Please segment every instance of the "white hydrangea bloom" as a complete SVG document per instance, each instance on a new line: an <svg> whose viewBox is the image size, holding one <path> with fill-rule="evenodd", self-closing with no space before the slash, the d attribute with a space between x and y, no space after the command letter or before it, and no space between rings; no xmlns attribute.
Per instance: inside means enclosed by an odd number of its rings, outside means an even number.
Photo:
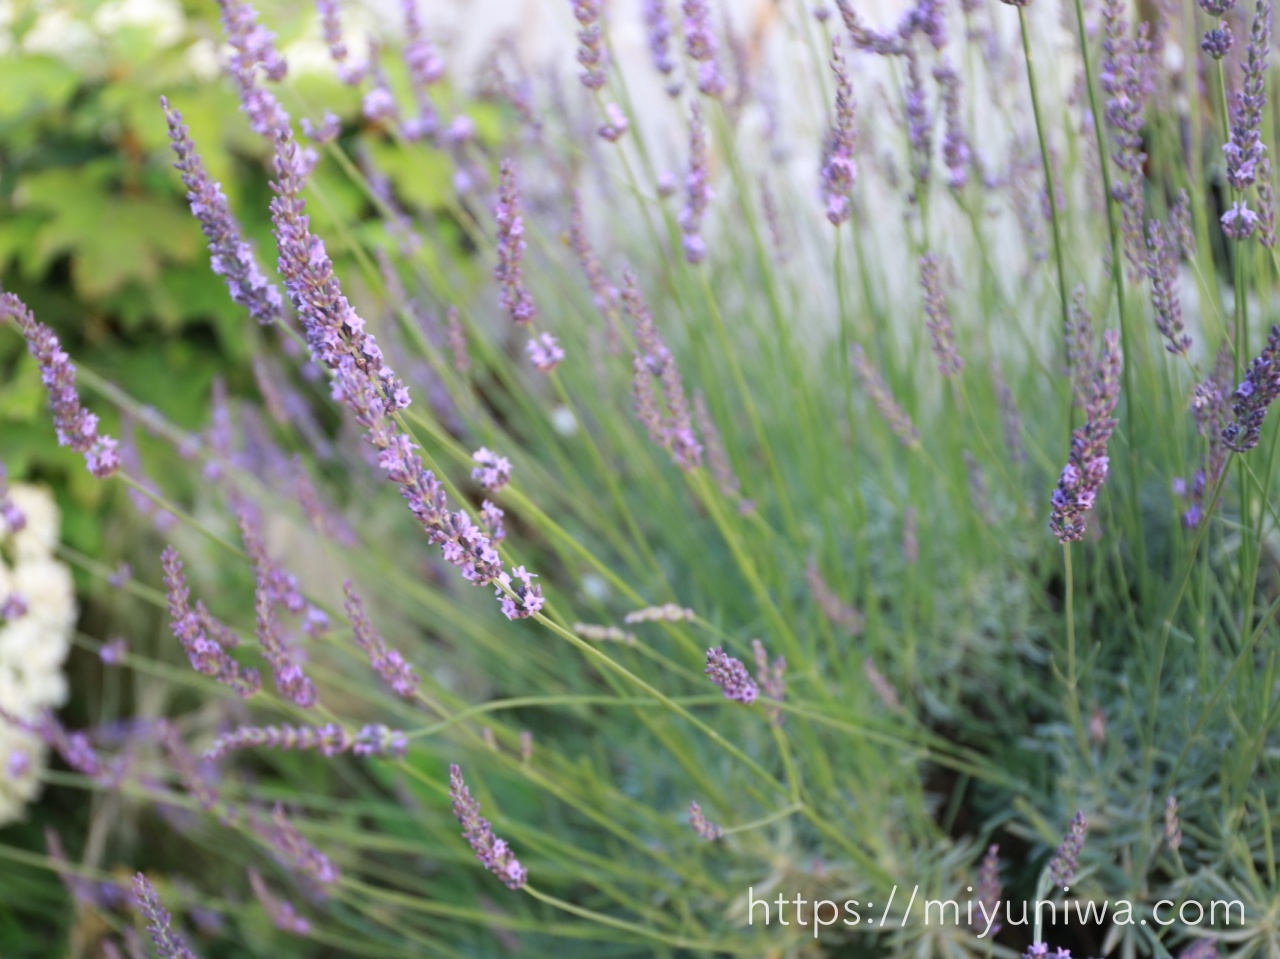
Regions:
<svg viewBox="0 0 1280 959"><path fill-rule="evenodd" d="M22 598L27 612L10 622L0 621L0 709L19 718L32 719L43 709L58 707L65 702L68 690L63 670L77 613L71 572L53 556L58 541L59 516L55 501L46 489L16 483L9 490L9 497L24 515L27 524L16 534L0 523L0 602L15 593ZM40 773L48 759L41 741L0 721L0 825L20 818L26 805L37 796Z"/></svg>

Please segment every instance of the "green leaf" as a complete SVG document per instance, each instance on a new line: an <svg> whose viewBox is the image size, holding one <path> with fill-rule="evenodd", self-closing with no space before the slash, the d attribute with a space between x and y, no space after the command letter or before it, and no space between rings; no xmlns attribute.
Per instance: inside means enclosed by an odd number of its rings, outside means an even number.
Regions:
<svg viewBox="0 0 1280 959"><path fill-rule="evenodd" d="M0 98L0 123L16 120L28 115L62 110L69 102L77 87L78 77L72 66L52 57L7 54L0 58L0 89L5 92Z"/></svg>

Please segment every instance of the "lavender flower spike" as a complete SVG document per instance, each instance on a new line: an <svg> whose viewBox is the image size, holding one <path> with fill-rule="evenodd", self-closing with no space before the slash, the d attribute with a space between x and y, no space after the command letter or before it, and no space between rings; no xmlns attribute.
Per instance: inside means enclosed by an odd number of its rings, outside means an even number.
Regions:
<svg viewBox="0 0 1280 959"><path fill-rule="evenodd" d="M1251 363L1249 371L1234 393L1233 418L1222 430L1222 439L1227 448L1240 454L1257 446L1261 437L1261 429L1269 406L1280 394L1280 324L1272 327L1265 347Z"/></svg>
<svg viewBox="0 0 1280 959"><path fill-rule="evenodd" d="M179 111L171 107L165 97L160 98L168 123L169 137L178 160L174 165L181 173L189 204L207 239L213 272L225 279L232 300L249 311L250 316L260 324L267 325L282 319L283 301L278 288L264 276L252 246L244 240L220 184L210 179Z"/></svg>
<svg viewBox="0 0 1280 959"><path fill-rule="evenodd" d="M308 920L299 914L291 903L275 896L257 871L251 867L247 871L250 884L256 897L278 930L301 936L308 935L312 929Z"/></svg>
<svg viewBox="0 0 1280 959"><path fill-rule="evenodd" d="M363 728L359 734L353 735L338 724L327 724L321 727L293 726L241 727L217 737L205 754L206 759L215 760L231 752L248 748L267 748L283 750L315 750L327 758L350 751L361 756L386 756L392 758L401 758L407 748L407 740L403 733L378 725L370 725Z"/></svg>
<svg viewBox="0 0 1280 959"><path fill-rule="evenodd" d="M590 90L599 90L605 85L608 56L604 43L603 32L599 22L602 10L602 0L570 0L574 14L581 28L578 34L579 44L577 59L583 69L580 75L583 84Z"/></svg>
<svg viewBox="0 0 1280 959"><path fill-rule="evenodd" d="M272 815L272 827L260 827L261 834L271 844L282 863L323 890L337 883L340 877L339 871L326 856L309 843L289 820L282 805L276 803Z"/></svg>
<svg viewBox="0 0 1280 959"><path fill-rule="evenodd" d="M398 651L389 648L366 615L362 600L355 590L353 583L349 580L344 583L345 610L352 625L356 644L367 655L374 670L396 694L408 699L415 696L421 680Z"/></svg>
<svg viewBox="0 0 1280 959"><path fill-rule="evenodd" d="M1152 297L1157 328L1166 340L1166 350L1176 355L1186 356L1192 344L1191 338L1185 332L1182 317L1182 310L1177 285L1177 251L1172 247L1177 238L1170 236L1170 230L1158 220L1150 220L1147 233L1148 255L1147 271L1152 285Z"/></svg>
<svg viewBox="0 0 1280 959"><path fill-rule="evenodd" d="M857 174L857 166L854 157L856 146L853 92L845 59L841 50L841 37L835 37L832 42L831 67L834 74L836 87L835 118L828 136L821 173L823 198L825 202L827 220L837 227L849 219L851 212L851 194Z"/></svg>
<svg viewBox="0 0 1280 959"><path fill-rule="evenodd" d="M726 654L720 646L708 650L705 672L714 684L723 690L725 698L745 704L751 704L757 698L759 690L742 662Z"/></svg>
<svg viewBox="0 0 1280 959"><path fill-rule="evenodd" d="M697 835L706 841L713 841L721 836L721 832L719 826L707 820L699 804L695 801L691 801L689 807L689 823Z"/></svg>
<svg viewBox="0 0 1280 959"><path fill-rule="evenodd" d="M455 816L463 828L463 834L481 863L503 881L509 889L517 890L524 886L527 880L527 871L520 864L504 840L494 836L490 823L480 815L479 803L471 795L463 779L460 768L456 764L450 766L450 792Z"/></svg>
<svg viewBox="0 0 1280 959"><path fill-rule="evenodd" d="M877 370L873 367L859 344L854 344L851 348L851 359L856 373L861 381L875 407L901 441L909 448L917 448L920 444L920 435L914 426L909 415L900 407Z"/></svg>
<svg viewBox="0 0 1280 959"><path fill-rule="evenodd" d="M501 304L509 313L513 321L519 324L529 324L538 313L532 297L523 282L522 261L526 245L523 239L523 219L520 212L520 198L513 160L507 159L501 162L495 219L497 224L499 261L495 276L501 287Z"/></svg>
<svg viewBox="0 0 1280 959"><path fill-rule="evenodd" d="M543 373L550 372L564 360L566 353L552 334L544 332L530 339L526 346L526 351L534 368Z"/></svg>
<svg viewBox="0 0 1280 959"><path fill-rule="evenodd" d="M224 640L230 632L213 628L218 625L199 602L194 609L189 605L189 593L182 563L175 549L169 545L161 556L172 631L183 647L193 668L202 675L209 676L230 687L243 699L257 692L260 687L260 677L256 670L243 668L226 652Z"/></svg>
<svg viewBox="0 0 1280 959"><path fill-rule="evenodd" d="M1077 811L1071 822L1069 831L1064 838L1049 866L1049 875L1054 885L1065 886L1069 884L1074 876L1078 867L1078 858L1083 845L1088 826L1082 812Z"/></svg>
<svg viewBox="0 0 1280 959"><path fill-rule="evenodd" d="M975 915L975 928L984 929L990 924L987 935L994 935L1002 928L1000 923L992 921L998 914L1002 889L999 872L998 844L991 844L981 862L976 889L976 897L981 907L981 917Z"/></svg>
<svg viewBox="0 0 1280 959"><path fill-rule="evenodd" d="M943 158L949 172L949 186L955 190L962 190L968 181L970 167L972 163L972 152L962 126L960 106L960 79L953 66L945 58L934 68L933 77L941 88L945 123L945 134L943 144Z"/></svg>
<svg viewBox="0 0 1280 959"><path fill-rule="evenodd" d="M687 55L698 64L698 89L705 95L718 98L724 94L726 85L717 61L717 43L712 25L708 0L683 0L682 9L684 16L684 31Z"/></svg>
<svg viewBox="0 0 1280 959"><path fill-rule="evenodd" d="M708 146L706 129L700 106L695 102L691 107L690 130L690 158L685 187L686 203L679 216L686 261L696 265L706 258L706 246L701 234L702 221L710 200Z"/></svg>
<svg viewBox="0 0 1280 959"><path fill-rule="evenodd" d="M286 75L287 65L275 48L275 35L257 22L257 15L252 6L243 0L218 0L226 39L232 50L228 68L240 91L241 109L249 118L251 127L256 133L274 138L290 126L289 116L273 95L258 84L258 69L262 69L268 79L279 82Z"/></svg>
<svg viewBox="0 0 1280 959"><path fill-rule="evenodd" d="M51 329L35 320L34 315L18 297L10 292L0 295L0 325L11 320L26 340L28 350L40 366L43 383L48 394L58 443L84 455L88 470L98 478L108 478L121 467L115 439L98 433L98 417L82 407L75 385L75 369Z"/></svg>
<svg viewBox="0 0 1280 959"><path fill-rule="evenodd" d="M634 275L629 271L624 274L622 295L625 308L635 323L636 351L634 359L633 397L637 414L654 442L669 450L677 466L685 470L695 469L701 464L702 448L695 434L682 381L673 357L658 333L651 314L641 295ZM660 384L666 412L661 411L653 385L655 378Z"/></svg>
<svg viewBox="0 0 1280 959"><path fill-rule="evenodd" d="M1265 78L1271 36L1272 0L1258 0L1252 25L1244 70L1242 89L1238 91L1235 108L1232 112L1230 136L1223 149L1226 160L1226 178L1235 190L1245 190L1256 181L1260 172L1259 164L1264 161L1266 149L1261 140L1261 127L1264 109L1266 105Z"/></svg>
<svg viewBox="0 0 1280 959"><path fill-rule="evenodd" d="M672 31L672 26L666 10L665 0L642 0L643 17L648 33L650 51L654 65L658 71L668 78L667 93L673 97L680 92L681 84L672 78L676 65L669 48Z"/></svg>
<svg viewBox="0 0 1280 959"><path fill-rule="evenodd" d="M505 457L497 454L485 447L481 447L471 455L478 465L472 469L472 478L485 489L495 493L510 483L512 468L510 461Z"/></svg>
<svg viewBox="0 0 1280 959"><path fill-rule="evenodd" d="M1085 514L1091 510L1108 472L1107 444L1117 424L1112 416L1118 402L1122 364L1118 331L1108 330L1104 335L1104 347L1092 382L1090 395L1085 405L1085 423L1073 432L1070 456L1052 496L1051 530L1063 545L1081 539L1085 529Z"/></svg>
<svg viewBox="0 0 1280 959"><path fill-rule="evenodd" d="M958 352L950 313L942 287L939 258L936 254L928 253L920 257L920 273L924 296L924 306L928 318L927 325L933 341L934 351L938 359L940 372L945 377L957 376L963 369L965 363Z"/></svg>
<svg viewBox="0 0 1280 959"><path fill-rule="evenodd" d="M198 959L182 939L172 928L170 915L162 904L154 887L141 872L134 876L133 883L135 904L138 911L147 922L147 928L159 959Z"/></svg>
<svg viewBox="0 0 1280 959"><path fill-rule="evenodd" d="M770 663L765 645L758 639L752 639L753 656L756 666L756 677L760 688L769 699L780 701L785 697L786 686L785 679L786 663L784 657L778 656ZM766 707L766 715L774 725L781 726L783 719L782 707L770 705Z"/></svg>

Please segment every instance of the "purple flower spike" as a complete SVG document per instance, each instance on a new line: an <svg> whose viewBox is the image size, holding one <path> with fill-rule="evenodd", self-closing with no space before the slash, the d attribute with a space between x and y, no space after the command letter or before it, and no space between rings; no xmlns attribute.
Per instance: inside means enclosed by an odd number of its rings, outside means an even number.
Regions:
<svg viewBox="0 0 1280 959"><path fill-rule="evenodd" d="M625 309L635 323L636 353L634 359L633 397L637 414L654 442L670 451L677 466L685 470L696 469L701 463L702 449L694 431L684 387L673 357L658 333L651 314L638 287L635 276L628 270L624 275L622 295ZM661 411L654 387L655 379L660 383L665 412Z"/></svg>
<svg viewBox="0 0 1280 959"><path fill-rule="evenodd" d="M1081 811L1077 811L1072 820L1068 831L1049 866L1049 874L1054 886L1068 886L1078 869L1078 858L1083 846L1088 824Z"/></svg>
<svg viewBox="0 0 1280 959"><path fill-rule="evenodd" d="M570 0L574 15L581 27L578 34L579 44L577 59L583 69L580 75L583 84L590 90L599 90L605 85L608 56L604 43L603 31L599 21L602 9L602 0Z"/></svg>
<svg viewBox="0 0 1280 959"><path fill-rule="evenodd" d="M473 453L473 459L479 465L472 469L472 478L484 488L492 492L498 492L510 482L512 470L511 462L505 457L497 454L485 447L481 447Z"/></svg>
<svg viewBox="0 0 1280 959"><path fill-rule="evenodd" d="M439 82L445 75L445 64L438 50L426 37L418 7L417 0L400 0L405 24L406 43L403 56L408 70L411 86L418 110L417 116L405 121L405 134L410 140L429 139L436 137L440 127L439 116L430 95L429 88Z"/></svg>
<svg viewBox="0 0 1280 959"><path fill-rule="evenodd" d="M644 22L648 32L649 46L654 66L667 80L667 92L673 97L681 91L681 83L673 77L676 65L670 51L670 42L672 34L672 25L667 12L665 0L642 0L642 10Z"/></svg>
<svg viewBox="0 0 1280 959"><path fill-rule="evenodd" d="M967 184L972 160L972 153L962 124L960 106L960 79L951 63L943 58L934 69L933 76L941 89L945 124L945 135L943 143L943 160L949 171L948 183L952 189L961 190Z"/></svg>
<svg viewBox="0 0 1280 959"><path fill-rule="evenodd" d="M839 226L848 220L851 213L851 194L857 175L857 166L854 156L856 145L853 92L845 59L842 52L840 37L835 37L832 43L831 67L835 77L836 89L835 118L828 136L821 173L823 198L825 203L827 219L835 226Z"/></svg>
<svg viewBox="0 0 1280 959"><path fill-rule="evenodd" d="M275 850L278 859L288 868L315 885L322 894L329 887L337 883L340 877L339 871L327 857L307 841L289 820L282 805L276 804L273 810L271 827L259 823L259 832Z"/></svg>
<svg viewBox="0 0 1280 959"><path fill-rule="evenodd" d="M740 661L727 655L720 646L708 650L705 672L714 684L723 690L725 698L745 704L754 702L759 692L757 685L751 678L744 664Z"/></svg>
<svg viewBox="0 0 1280 959"><path fill-rule="evenodd" d="M752 639L753 656L756 666L756 678L760 688L766 697L779 701L785 697L786 686L785 679L786 663L784 658L779 656L770 663L765 645L758 639ZM779 706L769 704L766 708L766 714L775 727L783 724L783 712Z"/></svg>
<svg viewBox="0 0 1280 959"><path fill-rule="evenodd" d="M523 219L520 212L520 198L513 161L508 159L501 162L497 204L495 208L495 219L497 224L499 261L495 276L501 287L501 304L517 324L529 324L537 314L537 309L523 280L522 261L526 245L523 239Z"/></svg>
<svg viewBox="0 0 1280 959"><path fill-rule="evenodd" d="M1198 0L1200 8L1211 16L1219 17L1235 7L1236 0Z"/></svg>
<svg viewBox="0 0 1280 959"><path fill-rule="evenodd" d="M337 724L328 724L321 727L296 727L292 726L242 727L217 737L205 753L205 760L216 760L232 752L253 748L265 748L281 750L314 750L327 757L350 751L354 741L350 733Z"/></svg>
<svg viewBox="0 0 1280 959"><path fill-rule="evenodd" d="M356 644L368 657L374 670L397 695L410 699L415 696L421 680L398 651L389 648L366 615L363 603L349 579L344 584L345 610L352 625Z"/></svg>
<svg viewBox="0 0 1280 959"><path fill-rule="evenodd" d="M1182 310L1177 284L1177 252L1173 246L1175 238L1171 236L1168 228L1158 220L1151 220L1148 225L1148 259L1147 270L1152 286L1152 297L1157 328L1166 340L1166 350L1176 355L1187 355L1192 344L1191 338L1185 332L1182 317Z"/></svg>
<svg viewBox="0 0 1280 959"><path fill-rule="evenodd" d="M173 165L181 172L190 206L207 239L213 272L225 279L232 301L248 310L251 317L262 325L269 325L283 318L283 301L279 291L263 274L252 245L244 240L220 185L210 179L180 114L163 96L161 102L168 122L169 136L178 161Z"/></svg>
<svg viewBox="0 0 1280 959"><path fill-rule="evenodd" d="M908 138L911 149L912 174L919 192L923 192L930 176L933 148L933 119L929 111L921 73L919 59L913 47L909 45L905 51L907 78L905 111L908 129Z"/></svg>
<svg viewBox="0 0 1280 959"><path fill-rule="evenodd" d="M690 131L690 162L685 184L686 202L679 216L686 261L692 264L702 263L706 255L706 247L701 235L702 221L710 200L708 147L706 128L700 106L695 102L691 108Z"/></svg>
<svg viewBox="0 0 1280 959"><path fill-rule="evenodd" d="M1230 136L1223 149L1226 160L1226 177L1231 186L1237 190L1247 189L1259 178L1259 163L1264 162L1266 151L1261 139L1261 128L1264 109L1267 101L1265 90L1271 32L1272 6L1270 0L1258 0L1252 24L1241 91L1237 91L1235 108L1232 112Z"/></svg>
<svg viewBox="0 0 1280 959"><path fill-rule="evenodd" d="M713 841L721 836L721 830L717 825L707 820L699 804L695 801L691 801L689 807L689 821L690 825L698 836L707 841Z"/></svg>
<svg viewBox="0 0 1280 959"><path fill-rule="evenodd" d="M1238 201L1220 218L1224 234L1229 238L1241 242L1251 236L1259 221L1258 215L1252 211L1244 201Z"/></svg>
<svg viewBox="0 0 1280 959"><path fill-rule="evenodd" d="M526 351L534 367L540 372L546 373L554 369L565 357L565 353L552 334L544 332L531 339L526 346Z"/></svg>
<svg viewBox="0 0 1280 959"><path fill-rule="evenodd" d="M354 65L348 62L348 48L343 39L338 0L316 0L323 36L336 67L339 79L345 84L352 86L358 85L364 79L367 65Z"/></svg>
<svg viewBox="0 0 1280 959"><path fill-rule="evenodd" d="M232 50L228 68L240 91L241 109L249 118L251 127L256 133L273 138L289 128L290 117L273 95L258 84L258 72L260 68L268 79L278 82L286 75L287 65L276 49L274 34L257 22L257 15L251 5L243 0L218 0L226 39Z"/></svg>
<svg viewBox="0 0 1280 959"><path fill-rule="evenodd" d="M975 914L975 922L978 928L985 930L989 921L994 919L998 914L1002 888L999 871L998 845L992 844L988 849L980 865L976 890L976 899L981 905L981 918ZM991 922L987 935L994 935L1003 927L997 922Z"/></svg>
<svg viewBox="0 0 1280 959"><path fill-rule="evenodd" d="M137 910L147 923L147 930L152 940L159 959L197 959L195 954L172 928L171 916L162 904L154 887L141 872L134 876L133 883L135 906Z"/></svg>
<svg viewBox="0 0 1280 959"><path fill-rule="evenodd" d="M905 446L914 449L920 445L920 435L914 426L908 413L902 409L890 392L879 372L872 364L859 344L854 344L851 348L851 358L855 372L858 376L877 410Z"/></svg>
<svg viewBox="0 0 1280 959"><path fill-rule="evenodd" d="M1074 431L1068 464L1064 467L1058 485L1053 494L1050 527L1060 542L1064 544L1081 539L1085 530L1085 516L1093 507L1108 472L1107 445L1117 423L1112 416L1118 402L1122 364L1118 332L1109 329L1104 335L1104 345L1092 382L1089 397L1085 405L1085 424Z"/></svg>
<svg viewBox="0 0 1280 959"><path fill-rule="evenodd" d="M1222 430L1222 439L1227 448L1240 454L1257 446L1261 437L1261 429L1269 406L1280 394L1280 325L1272 326L1266 345L1258 356L1253 359L1247 375L1234 392L1233 419Z"/></svg>
<svg viewBox="0 0 1280 959"><path fill-rule="evenodd" d="M48 395L59 445L69 447L84 456L89 472L104 480L121 468L116 439L98 433L98 417L82 407L75 385L75 369L68 356L61 348L60 341L50 328L35 320L34 315L18 297L10 292L0 295L0 323L12 321L26 340L28 350L40 366L43 383Z"/></svg>
<svg viewBox="0 0 1280 959"><path fill-rule="evenodd" d="M242 698L248 698L260 689L260 677L256 670L242 668L226 651L228 630L213 628L218 625L199 602L194 609L189 605L189 593L182 563L175 549L169 545L161 556L172 631L183 647L193 668L202 675L209 676L230 687Z"/></svg>
<svg viewBox="0 0 1280 959"><path fill-rule="evenodd" d="M697 64L698 88L705 95L718 98L724 94L726 85L717 61L717 43L711 20L709 5L706 0L683 0L684 30L687 55Z"/></svg>
<svg viewBox="0 0 1280 959"><path fill-rule="evenodd" d="M1125 254L1129 262L1129 276L1134 282L1145 273L1145 245L1143 237L1146 220L1142 185L1146 156L1142 151L1143 112L1151 89L1149 60L1152 52L1148 23L1141 23L1134 38L1128 35L1129 24L1123 16L1124 0L1104 0L1102 14L1104 33L1100 80L1107 97L1104 117L1112 135L1114 161L1122 175L1113 186L1113 197L1121 206Z"/></svg>
<svg viewBox="0 0 1280 959"><path fill-rule="evenodd" d="M481 817L479 803L471 795L463 779L460 768L456 764L450 766L450 793L455 816L463 828L463 835L475 853L478 860L490 871L500 878L509 889L517 890L524 886L527 880L527 871L520 864L505 841L494 836L490 822Z"/></svg>
<svg viewBox="0 0 1280 959"><path fill-rule="evenodd" d="M541 611L545 603L541 588L531 583L534 576L522 566L517 566L508 574L502 571L497 578L499 586L495 587L495 595L499 599L503 613L509 620L526 619Z"/></svg>
<svg viewBox="0 0 1280 959"><path fill-rule="evenodd" d="M920 273L924 296L924 306L928 318L927 325L932 338L934 351L938 359L940 374L945 377L957 376L963 369L964 362L957 350L953 325L943 289L939 259L936 254L928 253L920 258Z"/></svg>
<svg viewBox="0 0 1280 959"><path fill-rule="evenodd" d="M0 519L1 529L10 534L19 532L25 528L27 520L25 516L12 500L9 495L7 471L4 465L0 462Z"/></svg>
<svg viewBox="0 0 1280 959"><path fill-rule="evenodd" d="M311 930L310 922L298 913L292 904L275 896L257 871L250 867L247 871L250 884L256 897L278 930L300 936L307 936Z"/></svg>
<svg viewBox="0 0 1280 959"><path fill-rule="evenodd" d="M626 115L620 106L614 102L610 102L605 106L606 122L597 131L600 137L611 143L616 143L625 135L630 125Z"/></svg>
<svg viewBox="0 0 1280 959"><path fill-rule="evenodd" d="M1216 60L1222 60L1230 50L1234 41L1234 37L1227 23L1223 21L1218 27L1209 29L1205 33L1201 43L1201 49L1208 55Z"/></svg>

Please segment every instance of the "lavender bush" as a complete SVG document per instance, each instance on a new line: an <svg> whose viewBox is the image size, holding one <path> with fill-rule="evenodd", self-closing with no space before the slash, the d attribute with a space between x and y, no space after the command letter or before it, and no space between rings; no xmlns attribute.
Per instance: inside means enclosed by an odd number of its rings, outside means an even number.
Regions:
<svg viewBox="0 0 1280 959"><path fill-rule="evenodd" d="M53 869L74 897L74 942L105 955L138 954L144 929L161 956L290 955L1264 956L1280 953L1275 845L1280 684L1274 401L1280 392L1270 80L1271 4L986 3L919 0L881 23L851 1L782 4L754 34L707 2L563 3L569 42L549 72L499 43L475 94L500 105L505 125L483 140L413 0L403 0L394 44L350 44L340 3L317 3L317 25L338 77L363 97L358 129L282 82L290 67L267 22L246 0L219 0L229 95L268 150L272 247L249 242L173 96L154 107L179 177L209 245L210 264L258 337L258 401L215 389L204 428L187 430L63 352L55 333L15 294L0 296L0 326L24 340L48 390L56 441L84 454L90 473L126 488L156 527L155 563L125 576L114 557L63 553L113 609L133 608L131 636L79 634L112 690L89 729L70 729L50 710L0 708L7 728L61 757L44 782L87 796L88 836L0 847L9 862ZM1081 923L930 921L914 901L1128 903L1128 917ZM179 452L200 483L177 484L96 418L105 409ZM748 895L866 904L862 922L826 922L815 911L762 925ZM450 183L443 213L393 189L385 165L414 163ZM1161 922L1160 901L1240 903L1226 918ZM20 625L26 602L3 568L3 617ZM647 39L643 71L614 48L625 29ZM319 169L348 174L350 194L316 189ZM379 211L379 228L342 229L358 206ZM16 531L15 510L0 488L0 530ZM362 268L339 276L339 252Z"/></svg>

